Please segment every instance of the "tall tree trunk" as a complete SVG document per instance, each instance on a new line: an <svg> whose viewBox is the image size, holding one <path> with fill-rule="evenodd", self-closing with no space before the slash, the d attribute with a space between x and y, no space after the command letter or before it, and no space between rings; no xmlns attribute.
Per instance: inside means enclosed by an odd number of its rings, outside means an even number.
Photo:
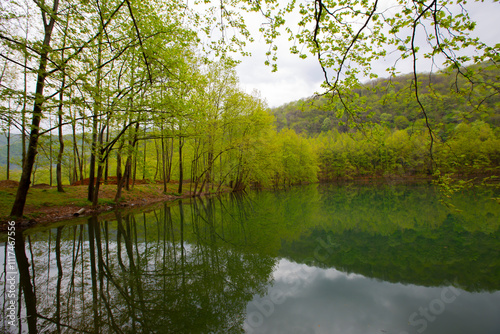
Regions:
<svg viewBox="0 0 500 334"><path fill-rule="evenodd" d="M128 154L126 162L125 167L125 171L123 177L123 183L127 191L130 191L130 179L132 167L133 159L133 158L129 151L129 156Z"/></svg>
<svg viewBox="0 0 500 334"><path fill-rule="evenodd" d="M195 138L194 141L195 141L194 150L194 157L193 161L191 165L191 178L190 191L194 194L196 194L197 189L200 179L198 175L199 153L200 145L200 141ZM194 181L194 188L195 189L191 190L193 183Z"/></svg>
<svg viewBox="0 0 500 334"><path fill-rule="evenodd" d="M23 81L24 85L23 98L23 103L21 119L21 123L22 154L22 165L23 167L26 159L26 138L25 134L26 128L26 118L27 96L28 96L27 91L27 79L28 57L27 52L24 57ZM29 37L29 15L26 15L27 18L26 23L26 33L25 37L27 41ZM29 6L26 7L29 8Z"/></svg>
<svg viewBox="0 0 500 334"><path fill-rule="evenodd" d="M94 94L94 105L93 114L92 121L93 119L92 134L92 147L91 152L89 174L88 197L88 201L94 202L95 186L95 172L98 150L99 150L97 142L98 138L98 115L101 109L101 80L102 70L101 66L102 60L102 30L103 28L101 24L99 28L98 45L97 65L96 78L96 90Z"/></svg>
<svg viewBox="0 0 500 334"><path fill-rule="evenodd" d="M159 173L160 163L160 154L158 144L156 139L154 139L155 146L156 152L156 167L155 174L153 178L154 181L156 181Z"/></svg>
<svg viewBox="0 0 500 334"><path fill-rule="evenodd" d="M127 191L130 191L130 179L132 175L132 167L134 161L136 157L135 153L135 149L137 142L137 135L139 130L140 124L138 121L137 123L134 130L132 138L129 141L128 154L126 166L127 170L124 177L126 178L125 183L125 187Z"/></svg>
<svg viewBox="0 0 500 334"><path fill-rule="evenodd" d="M104 181L106 185L108 180L109 163L109 159L106 159L105 166L104 177ZM106 127L106 142L109 143L109 117L107 118Z"/></svg>
<svg viewBox="0 0 500 334"><path fill-rule="evenodd" d="M62 184L62 158L64 150L64 141L62 127L63 104L64 92L63 88L65 84L65 76L63 73L63 78L61 90L59 95L60 101L58 108L58 124L59 124L58 128L59 150L57 158L56 174L57 184L57 192L64 192Z"/></svg>
<svg viewBox="0 0 500 334"><path fill-rule="evenodd" d="M211 183L212 183L212 176L213 156L213 148L211 144L210 150L207 155L207 163L208 165L206 175L206 192L209 192Z"/></svg>
<svg viewBox="0 0 500 334"><path fill-rule="evenodd" d="M91 202L93 202L94 191L95 181L95 168L96 164L97 136L97 119L95 115L94 114L93 121L93 131L92 138L91 153L90 160L89 175L88 194L87 200Z"/></svg>
<svg viewBox="0 0 500 334"><path fill-rule="evenodd" d="M180 135L179 138L179 182L178 193L181 194L182 194L183 182L183 167L182 150L184 142L183 138Z"/></svg>
<svg viewBox="0 0 500 334"><path fill-rule="evenodd" d="M139 123L137 122L134 132L133 137L129 142L129 151L125 165L124 173L122 177L119 179L117 188L117 192L115 196L115 201L117 204L120 200L123 186L126 185L126 189L129 190L129 188L127 184L129 182L132 164L132 160L133 158L132 153L133 153L130 147L135 147L135 146L137 142L137 134L139 127ZM118 150L121 150L121 146L120 149ZM120 159L121 161L121 156Z"/></svg>
<svg viewBox="0 0 500 334"><path fill-rule="evenodd" d="M95 184L93 197L92 200L92 207L96 207L98 203L100 185L102 176L103 174L104 167L104 163L103 159L105 159L105 153L103 148L103 142L104 130L106 129L102 129L102 131L100 131L97 145L98 145L97 155L98 163L96 180Z"/></svg>
<svg viewBox="0 0 500 334"><path fill-rule="evenodd" d="M82 163L79 155L77 139L76 134L76 109L75 112L74 118L72 122L73 145L73 150L74 170L74 174L73 183L77 181L79 179L78 176L78 171L80 171L80 177L82 173Z"/></svg>
<svg viewBox="0 0 500 334"><path fill-rule="evenodd" d="M36 160L35 158L35 163L33 165L32 179L34 184L36 183L35 181L35 177L38 166L37 165Z"/></svg>
<svg viewBox="0 0 500 334"><path fill-rule="evenodd" d="M92 206L95 207L98 205L99 192L101 180L103 172L104 167L102 162L99 162L98 165L97 171L96 182L95 186L94 191Z"/></svg>
<svg viewBox="0 0 500 334"><path fill-rule="evenodd" d="M49 131L49 185L52 186L53 182L53 150L52 135L52 131ZM52 128L52 114L49 110L49 128Z"/></svg>
<svg viewBox="0 0 500 334"><path fill-rule="evenodd" d="M120 184L122 177L121 164L122 156L121 152L123 145L123 141L122 141L117 151L117 161L116 172L117 184Z"/></svg>
<svg viewBox="0 0 500 334"><path fill-rule="evenodd" d="M59 93L58 119L58 128L59 150L57 160L56 172L57 190L59 192L64 192L62 184L62 158L64 151L64 143L62 127L64 91L65 87L66 75L64 71L62 71L62 78L61 89ZM67 33L69 21L69 11L66 17L66 23L63 38L62 48L61 55L61 59L64 59L64 55L66 47Z"/></svg>
<svg viewBox="0 0 500 334"><path fill-rule="evenodd" d="M118 203L121 199L121 195L123 186L125 181L128 180L127 174L129 173L130 169L128 167L131 162L130 161L130 157L128 157L125 165L125 169L123 177L121 177L117 187L117 192L114 199L115 203Z"/></svg>
<svg viewBox="0 0 500 334"><path fill-rule="evenodd" d="M7 140L7 152L6 171L6 179L9 180L10 178L10 145L11 133L10 129L11 125L11 118L12 116L10 106L10 98L9 100L9 114L10 114L8 119Z"/></svg>
<svg viewBox="0 0 500 334"><path fill-rule="evenodd" d="M132 185L132 189L134 188L136 180L137 173L137 169L138 151L138 143L136 143L135 153L136 152L137 152L134 157L133 164L133 170Z"/></svg>
<svg viewBox="0 0 500 334"><path fill-rule="evenodd" d="M147 141L148 140L144 139L144 149L143 162L143 166L142 179L145 180L146 170L146 157L147 145ZM144 129L144 138L146 138L147 131L147 127L145 124Z"/></svg>
<svg viewBox="0 0 500 334"><path fill-rule="evenodd" d="M163 124L161 124L161 141L162 161L162 170L163 188L163 192L166 193L167 191L167 187L166 168L166 162L167 162L165 150L165 139L163 138L164 132Z"/></svg>
<svg viewBox="0 0 500 334"><path fill-rule="evenodd" d="M167 180L169 183L171 179L172 165L172 161L174 153L174 138L170 138L170 149L171 150L167 151L167 162L168 160L167 167Z"/></svg>
<svg viewBox="0 0 500 334"><path fill-rule="evenodd" d="M86 166L85 161L86 163L85 154L85 121L82 121L82 142L81 149L82 153L81 155L80 174L80 179L83 186L83 181L85 177L86 171Z"/></svg>
<svg viewBox="0 0 500 334"><path fill-rule="evenodd" d="M17 190L16 197L11 212L11 216L20 217L23 215L26 198L30 186L31 178L31 174L37 152L39 133L39 127L42 114L42 109L44 101L44 97L43 93L47 75L47 70L48 56L50 49L50 43L58 9L59 0L54 0L52 11L49 23L46 23L46 12L41 12L44 19L44 31L45 33L40 55L40 61L38 71L36 87L32 121L28 149L19 185Z"/></svg>

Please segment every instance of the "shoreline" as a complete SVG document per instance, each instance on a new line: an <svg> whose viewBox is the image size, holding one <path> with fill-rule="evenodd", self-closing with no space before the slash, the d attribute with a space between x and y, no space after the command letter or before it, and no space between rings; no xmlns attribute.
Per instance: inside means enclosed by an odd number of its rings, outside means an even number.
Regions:
<svg viewBox="0 0 500 334"><path fill-rule="evenodd" d="M213 191L198 193L194 194L190 192L190 183L185 183L183 194L176 193L178 182L174 181L167 184L167 193L163 192L163 184L147 183L136 184L130 191L123 190L122 202L113 203L116 185L111 184L101 185L99 205L94 208L86 199L86 193L87 185L78 185L64 186L66 193L57 193L56 186L43 185L35 185L30 188L30 196L27 201L24 218L16 220L16 227L22 230L36 226L67 220L111 212L116 210L138 208L162 202L172 202L183 199L198 197L203 197L232 192L230 188L222 187L218 193ZM430 175L385 175L373 175L371 176L345 177L332 180L319 180L316 184L345 184L349 183L364 184L415 184L432 182L437 179ZM14 199L17 181L0 181L0 197ZM12 221L8 215L10 207L8 199L0 209L0 233L7 231L8 221ZM467 176L476 182L480 179L492 175L482 174ZM459 180L464 180L464 176L455 178ZM78 211L84 209L84 213L78 214ZM46 201L40 200L40 197L45 197Z"/></svg>
<svg viewBox="0 0 500 334"><path fill-rule="evenodd" d="M129 209L141 207L163 202L172 202L183 199L216 195L216 192L203 192L194 194L189 191L189 183L182 194L175 193L174 189L167 187L167 193L163 193L163 184L137 184L129 191L123 190L122 200L118 203L113 202L116 185L101 185L99 205L93 208L90 202L86 201L80 194L85 194L88 185L64 186L66 193L57 193L57 187L45 185L36 185L30 188L31 198L27 199L24 217L20 219L15 219L17 228L21 230L41 225L106 213L121 209ZM0 218L0 233L7 231L9 221L13 220L8 214L9 205L2 207ZM10 181L7 187L0 182L0 196L13 197L17 188L13 187L15 181ZM66 197L69 193L77 194L77 198L60 203L57 199ZM228 188L221 188L219 193L227 193L232 190ZM46 194L51 197L44 201L40 198ZM172 182L167 185L177 187L178 183ZM77 214L83 209L83 213Z"/></svg>

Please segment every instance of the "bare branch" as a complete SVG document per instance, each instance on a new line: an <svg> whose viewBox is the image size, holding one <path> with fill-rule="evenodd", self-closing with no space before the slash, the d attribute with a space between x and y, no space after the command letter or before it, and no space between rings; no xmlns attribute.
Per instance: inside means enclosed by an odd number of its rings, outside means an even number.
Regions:
<svg viewBox="0 0 500 334"><path fill-rule="evenodd" d="M150 67L145 52L142 41L141 35L138 28L137 23L133 14L132 8L129 0L125 0L129 9L130 15L132 19L139 41L146 66L150 82L152 85L152 78L150 70Z"/></svg>
<svg viewBox="0 0 500 334"><path fill-rule="evenodd" d="M433 150L434 138L433 131L430 125L427 113L421 101L419 96L419 92L417 72L417 51L415 45L416 30L418 26L420 20L426 12L430 10L435 4L436 0L435 0L425 8L417 17L413 22L413 26L411 42L411 46L413 61L413 79L415 84L414 89L416 100L425 118L426 126L428 130L431 142L430 143L429 151L431 162L430 169L431 174L432 172L434 159L433 158Z"/></svg>
<svg viewBox="0 0 500 334"><path fill-rule="evenodd" d="M0 54L0 58L1 57L23 68L29 69L30 71L34 71L36 70L31 67L25 65L20 63L17 61L6 56L2 54Z"/></svg>

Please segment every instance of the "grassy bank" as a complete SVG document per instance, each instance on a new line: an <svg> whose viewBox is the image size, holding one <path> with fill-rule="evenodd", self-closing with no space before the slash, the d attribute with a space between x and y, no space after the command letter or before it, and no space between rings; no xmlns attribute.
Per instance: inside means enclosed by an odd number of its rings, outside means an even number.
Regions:
<svg viewBox="0 0 500 334"><path fill-rule="evenodd" d="M129 191L123 190L121 203L115 203L114 199L116 192L116 185L100 185L99 203L98 207L92 209L91 202L87 201L87 185L66 186L64 194L57 192L57 188L46 185L36 185L30 188L26 203L25 212L25 216L22 221L23 227L29 227L35 223L46 222L50 222L72 218L77 211L83 208L85 209L85 215L111 210L118 207L125 207L139 205L144 205L156 202L172 200L194 196L190 191L190 183L183 184L183 194L177 193L178 187L178 183L169 183L167 186L167 191L163 193L163 184L137 184ZM0 181L0 230L4 230L14 200L17 188L17 182L11 181ZM222 191L227 192L229 189L223 187ZM208 193L202 193L203 196Z"/></svg>

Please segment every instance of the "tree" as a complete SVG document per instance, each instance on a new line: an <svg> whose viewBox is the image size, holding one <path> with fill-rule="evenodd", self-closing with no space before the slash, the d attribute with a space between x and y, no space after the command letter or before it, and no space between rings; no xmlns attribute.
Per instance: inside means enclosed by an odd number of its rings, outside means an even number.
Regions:
<svg viewBox="0 0 500 334"><path fill-rule="evenodd" d="M332 123L329 117L326 117L323 122L322 125L321 130L322 132L326 132L330 130L332 126Z"/></svg>
<svg viewBox="0 0 500 334"><path fill-rule="evenodd" d="M408 119L405 116L401 115L395 117L394 122L395 126L399 129L404 129L408 127L409 123Z"/></svg>
<svg viewBox="0 0 500 334"><path fill-rule="evenodd" d="M18 217L22 217L26 198L30 184L31 173L35 162L35 157L37 153L40 121L43 114L43 106L45 98L44 91L46 80L48 75L47 66L49 60L50 46L54 26L57 18L59 6L59 0L54 0L51 7L47 7L44 3L39 5L42 18L44 35L43 40L39 54L39 64L37 76L34 107L33 108L31 129L26 159L24 163L20 181L13 206L11 212L11 216Z"/></svg>

